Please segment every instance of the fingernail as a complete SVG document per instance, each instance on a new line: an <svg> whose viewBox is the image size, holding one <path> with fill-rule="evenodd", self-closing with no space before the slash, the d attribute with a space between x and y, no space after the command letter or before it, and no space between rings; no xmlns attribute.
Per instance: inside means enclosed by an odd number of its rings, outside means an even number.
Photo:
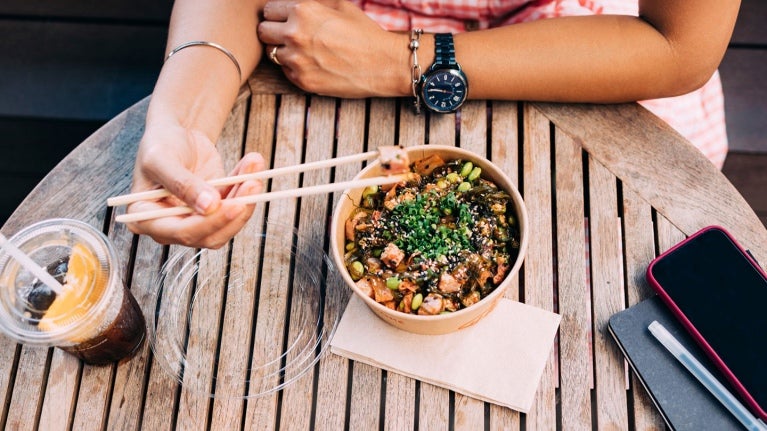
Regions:
<svg viewBox="0 0 767 431"><path fill-rule="evenodd" d="M195 203L196 210L201 213L206 214L211 205L214 200L213 194L207 191L204 191L199 194Z"/></svg>
<svg viewBox="0 0 767 431"><path fill-rule="evenodd" d="M229 220L233 220L239 216L245 209L245 205L236 204L238 205L233 205L229 206L226 210L226 216Z"/></svg>

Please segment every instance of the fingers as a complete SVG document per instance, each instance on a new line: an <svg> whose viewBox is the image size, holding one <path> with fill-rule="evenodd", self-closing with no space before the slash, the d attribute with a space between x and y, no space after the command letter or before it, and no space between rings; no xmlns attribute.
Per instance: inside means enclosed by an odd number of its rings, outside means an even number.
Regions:
<svg viewBox="0 0 767 431"><path fill-rule="evenodd" d="M225 244L240 231L253 214L256 205L244 205L221 199L222 194L229 198L260 193L263 188L261 181L247 181L220 191L214 189L214 193L218 197L219 205L216 209L205 214L195 214L177 217L169 217L128 224L129 229L135 233L148 235L161 244L181 244L194 247L219 248ZM264 169L266 163L259 153L248 153L240 161L232 171L232 175L256 172ZM172 198L160 201L148 202L136 202L128 207L128 212L138 212L170 207L178 204Z"/></svg>
<svg viewBox="0 0 767 431"><path fill-rule="evenodd" d="M238 233L253 214L256 205L246 205L223 200L219 208L209 215L193 214L188 216L168 217L132 223L127 226L133 233L150 235L157 242L163 244L180 244L194 247L219 248ZM230 197L243 196L258 193L263 189L259 181L246 181L240 185L236 192L232 192ZM129 206L129 212L139 212L168 207L172 205L162 202L137 202Z"/></svg>
<svg viewBox="0 0 767 431"><path fill-rule="evenodd" d="M220 207L221 195L213 186L209 185L202 176L186 167L181 160L175 157L169 157L161 146L155 146L148 150L158 152L153 156L144 157L147 161L143 168L154 182L163 185L173 195L180 199L187 205L194 208L197 213L208 214ZM200 133L190 132L188 139L193 142L193 147L200 141L207 141L201 145L213 146L205 136Z"/></svg>
<svg viewBox="0 0 767 431"><path fill-rule="evenodd" d="M278 21L283 22L287 20L289 7L290 8L296 3L293 1L277 0L279 1L270 1L265 4L263 10L263 16L266 21Z"/></svg>
<svg viewBox="0 0 767 431"><path fill-rule="evenodd" d="M260 153L251 152L246 154L238 163L229 175L233 176L257 172L265 169L265 161ZM262 190L263 186L261 181L249 181L242 183L233 185L227 190L221 192L228 198L258 193Z"/></svg>

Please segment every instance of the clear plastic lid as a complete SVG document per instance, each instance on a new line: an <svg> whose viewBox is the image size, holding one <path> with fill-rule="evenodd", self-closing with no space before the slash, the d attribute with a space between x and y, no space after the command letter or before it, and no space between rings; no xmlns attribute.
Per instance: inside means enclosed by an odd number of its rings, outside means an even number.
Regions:
<svg viewBox="0 0 767 431"><path fill-rule="evenodd" d="M311 370L326 350L350 295L349 290L344 288L330 260L323 250L324 233L312 233L312 237L301 235L291 226L269 222L246 241L241 240L243 234L234 239L233 246L215 250L174 247L157 280L154 300L156 312L148 316L150 340L155 356L163 368L186 389L200 395L219 398L251 398L274 392L286 386Z"/></svg>
<svg viewBox="0 0 767 431"><path fill-rule="evenodd" d="M58 281L63 284L67 273L75 266L79 266L82 273L78 277L84 283L69 287L67 300L58 299L53 290L24 268L11 256L0 250L0 327L6 335L24 344L52 345L61 346L74 344L93 335L99 331L112 300L114 289L110 283L120 283L118 268L114 263L117 259L107 237L87 223L71 219L49 219L28 226L10 238L11 242ZM73 263L71 257L74 247L82 250L79 255L80 265ZM58 308L57 301L63 301Z"/></svg>

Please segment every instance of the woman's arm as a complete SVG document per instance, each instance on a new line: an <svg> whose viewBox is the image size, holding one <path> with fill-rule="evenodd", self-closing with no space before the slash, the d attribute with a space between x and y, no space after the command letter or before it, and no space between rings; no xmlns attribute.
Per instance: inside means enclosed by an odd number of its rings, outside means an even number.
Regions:
<svg viewBox="0 0 767 431"><path fill-rule="evenodd" d="M208 0L177 0L174 4L166 53L184 43L195 41L213 42L223 47L235 57L242 72L241 76L235 64L223 51L207 46L190 46L176 52L164 64L154 90L147 113L145 132L140 143L133 176L132 191L139 191L162 187L168 188L175 197L155 202L137 202L128 207L129 212L146 211L184 203L196 209L197 214L132 223L128 226L133 232L149 235L160 243L179 243L192 246L216 248L226 243L252 215L253 207L224 201L225 198L260 192L261 184L257 182L246 182L234 187L217 189L207 184L206 180L225 175L222 161L215 144L235 101L241 85L254 69L261 55L261 47L255 35L258 13L262 6L260 0L247 0L220 2ZM233 168L232 175L263 170L264 161L259 154L248 154Z"/></svg>
<svg viewBox="0 0 767 431"><path fill-rule="evenodd" d="M604 15L550 19L500 28L485 32L465 33L455 37L456 50L465 72L471 81L470 96L476 98L491 98L557 101L617 102L632 101L683 94L702 86L716 70L727 48L738 12L740 0L639 0L639 17Z"/></svg>
<svg viewBox="0 0 767 431"><path fill-rule="evenodd" d="M622 102L683 94L703 85L710 77L720 62L732 33L740 0L639 0L640 17L608 15L548 19L482 31L462 33L455 36L456 56L469 80L469 97L474 98L592 102ZM273 1L266 4L265 20L259 27L259 37L266 44L279 46L280 60L289 79L306 90L317 93L345 97L386 96L405 96L411 93L409 35L386 32L345 2L324 6L320 1ZM422 36L418 57L423 69L433 62L433 35Z"/></svg>
<svg viewBox="0 0 767 431"><path fill-rule="evenodd" d="M217 43L230 51L237 60L242 71L242 76L238 76L238 72L232 61L222 52L210 47L192 46L179 51L164 64L154 90L150 106L149 123L168 121L178 122L186 127L202 131L215 142L232 107L241 85L255 68L262 53L261 45L256 37L255 30L263 0L245 0L220 2L208 0L177 0L174 4L169 30L166 53L185 42L202 40Z"/></svg>

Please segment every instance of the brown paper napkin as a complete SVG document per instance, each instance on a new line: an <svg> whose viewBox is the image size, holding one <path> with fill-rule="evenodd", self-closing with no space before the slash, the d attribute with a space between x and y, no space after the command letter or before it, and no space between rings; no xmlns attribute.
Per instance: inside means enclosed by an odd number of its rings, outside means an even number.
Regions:
<svg viewBox="0 0 767 431"><path fill-rule="evenodd" d="M446 335L419 335L399 330L381 320L357 297L352 296L331 342L331 351L336 354L443 387L465 395L527 413L530 409L561 318L559 315L512 300L502 299L493 311L473 326Z"/></svg>

